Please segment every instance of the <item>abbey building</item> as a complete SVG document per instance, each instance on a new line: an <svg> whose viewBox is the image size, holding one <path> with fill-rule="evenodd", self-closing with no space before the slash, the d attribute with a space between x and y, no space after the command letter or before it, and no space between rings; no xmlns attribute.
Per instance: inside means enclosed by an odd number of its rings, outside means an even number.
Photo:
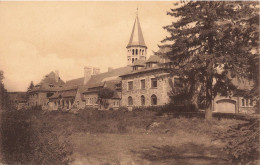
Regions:
<svg viewBox="0 0 260 165"><path fill-rule="evenodd" d="M84 67L84 76L82 77L64 82L59 77L58 72L52 72L45 76L42 81L38 84L30 91L29 102L29 106L41 106L42 109L49 110L56 110L60 109L67 110L74 110L83 109L87 107L93 107L101 110L116 109L123 106L131 109L135 106L159 106L168 104L171 100L171 93L174 88L181 88L181 84L177 76L171 75L169 72L169 68L175 68L170 60L154 55L147 56L147 50L148 48L145 42L139 19L137 14L133 27L128 44L126 46L126 66L114 69L110 68L109 67L107 72L101 73L99 68L95 67ZM253 107L253 105L250 100L247 100L240 95L238 95L232 98L218 97L214 100L214 110L219 112L227 110L232 113L246 111ZM113 94L108 98L100 98L100 92L104 89L108 89ZM159 51L168 51L160 49Z"/></svg>

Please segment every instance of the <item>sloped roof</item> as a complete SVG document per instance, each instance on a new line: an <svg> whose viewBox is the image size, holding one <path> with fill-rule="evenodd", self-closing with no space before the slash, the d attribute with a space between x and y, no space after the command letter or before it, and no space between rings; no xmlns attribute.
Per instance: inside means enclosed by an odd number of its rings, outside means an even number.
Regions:
<svg viewBox="0 0 260 165"><path fill-rule="evenodd" d="M151 55L147 61L145 62L148 63L159 63L161 59L159 56L155 55Z"/></svg>
<svg viewBox="0 0 260 165"><path fill-rule="evenodd" d="M165 54L171 51L171 48L169 47L162 47L155 53L160 54Z"/></svg>
<svg viewBox="0 0 260 165"><path fill-rule="evenodd" d="M54 72L50 72L49 74L45 75L43 79L36 85L35 86L34 88L29 91L31 92L48 91L54 92L57 91L61 90L61 88L64 84L64 81L60 79L60 78L59 76L57 80L57 78L58 74L57 76Z"/></svg>
<svg viewBox="0 0 260 165"><path fill-rule="evenodd" d="M156 67L146 68L142 68L138 70L126 73L127 74L123 74L119 77L123 77L137 74L141 73L145 73L154 71L161 70L167 72L167 69L165 68L163 68L159 66L154 66Z"/></svg>
<svg viewBox="0 0 260 165"><path fill-rule="evenodd" d="M140 60L136 60L133 64L132 66L145 66L145 60L139 59Z"/></svg>
<svg viewBox="0 0 260 165"><path fill-rule="evenodd" d="M67 82L63 85L66 86L76 86L83 85L84 81L84 77L79 78L66 81Z"/></svg>
<svg viewBox="0 0 260 165"><path fill-rule="evenodd" d="M70 90L66 91L63 91L61 95L63 98L68 97L75 97L77 92L77 90Z"/></svg>
<svg viewBox="0 0 260 165"><path fill-rule="evenodd" d="M111 71L95 75L93 75L87 83L86 86L88 88L92 88L97 87L104 86L104 84L107 80L111 81L112 80L120 80L122 79L118 76L131 72L132 71L132 67L130 66L124 66L126 67L122 67L115 69L111 70ZM113 78L114 79L109 79L109 78Z"/></svg>
<svg viewBox="0 0 260 165"><path fill-rule="evenodd" d="M59 76L57 75L52 71L53 72L48 73L50 74L45 75L43 79L40 81L39 85L46 84L59 85L63 85L64 83L64 81L59 78L61 77L58 77L58 81L56 81L56 76Z"/></svg>
<svg viewBox="0 0 260 165"><path fill-rule="evenodd" d="M147 47L145 43L143 35L140 24L138 16L136 16L136 17L132 31L129 42L127 46L127 48L133 46L140 46Z"/></svg>
<svg viewBox="0 0 260 165"><path fill-rule="evenodd" d="M49 99L55 99L60 97L61 95L61 93L60 92L55 92L51 97L50 95Z"/></svg>

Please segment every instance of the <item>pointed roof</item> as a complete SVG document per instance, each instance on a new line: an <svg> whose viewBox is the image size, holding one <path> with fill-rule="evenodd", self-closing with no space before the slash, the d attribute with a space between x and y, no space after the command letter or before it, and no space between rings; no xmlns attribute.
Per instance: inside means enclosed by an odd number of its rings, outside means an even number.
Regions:
<svg viewBox="0 0 260 165"><path fill-rule="evenodd" d="M142 46L147 48L147 47L145 43L143 35L140 24L139 20L138 15L137 15L135 20L131 35L129 42L127 46L127 48L133 46Z"/></svg>

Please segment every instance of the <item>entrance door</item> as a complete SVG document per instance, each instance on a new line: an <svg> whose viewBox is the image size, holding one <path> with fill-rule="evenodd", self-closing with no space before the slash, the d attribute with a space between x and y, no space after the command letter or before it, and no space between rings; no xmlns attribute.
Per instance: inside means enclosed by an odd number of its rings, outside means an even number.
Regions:
<svg viewBox="0 0 260 165"><path fill-rule="evenodd" d="M236 111L236 102L232 100L228 99L222 99L224 100L220 100L216 102L216 105L215 112L228 113L235 113Z"/></svg>

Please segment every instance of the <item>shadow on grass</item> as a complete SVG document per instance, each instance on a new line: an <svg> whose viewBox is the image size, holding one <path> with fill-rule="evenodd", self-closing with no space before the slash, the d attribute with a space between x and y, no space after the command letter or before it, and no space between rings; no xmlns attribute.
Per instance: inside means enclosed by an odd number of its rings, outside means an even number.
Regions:
<svg viewBox="0 0 260 165"><path fill-rule="evenodd" d="M157 164L167 164L171 161L171 164L186 164L184 165L191 164L231 164L227 162L226 162L221 151L221 149L214 147L208 147L204 145L200 145L191 143L187 143L178 147L165 145L166 146L153 146L148 148L144 148L139 151L131 151L132 153L142 159L150 161Z"/></svg>

